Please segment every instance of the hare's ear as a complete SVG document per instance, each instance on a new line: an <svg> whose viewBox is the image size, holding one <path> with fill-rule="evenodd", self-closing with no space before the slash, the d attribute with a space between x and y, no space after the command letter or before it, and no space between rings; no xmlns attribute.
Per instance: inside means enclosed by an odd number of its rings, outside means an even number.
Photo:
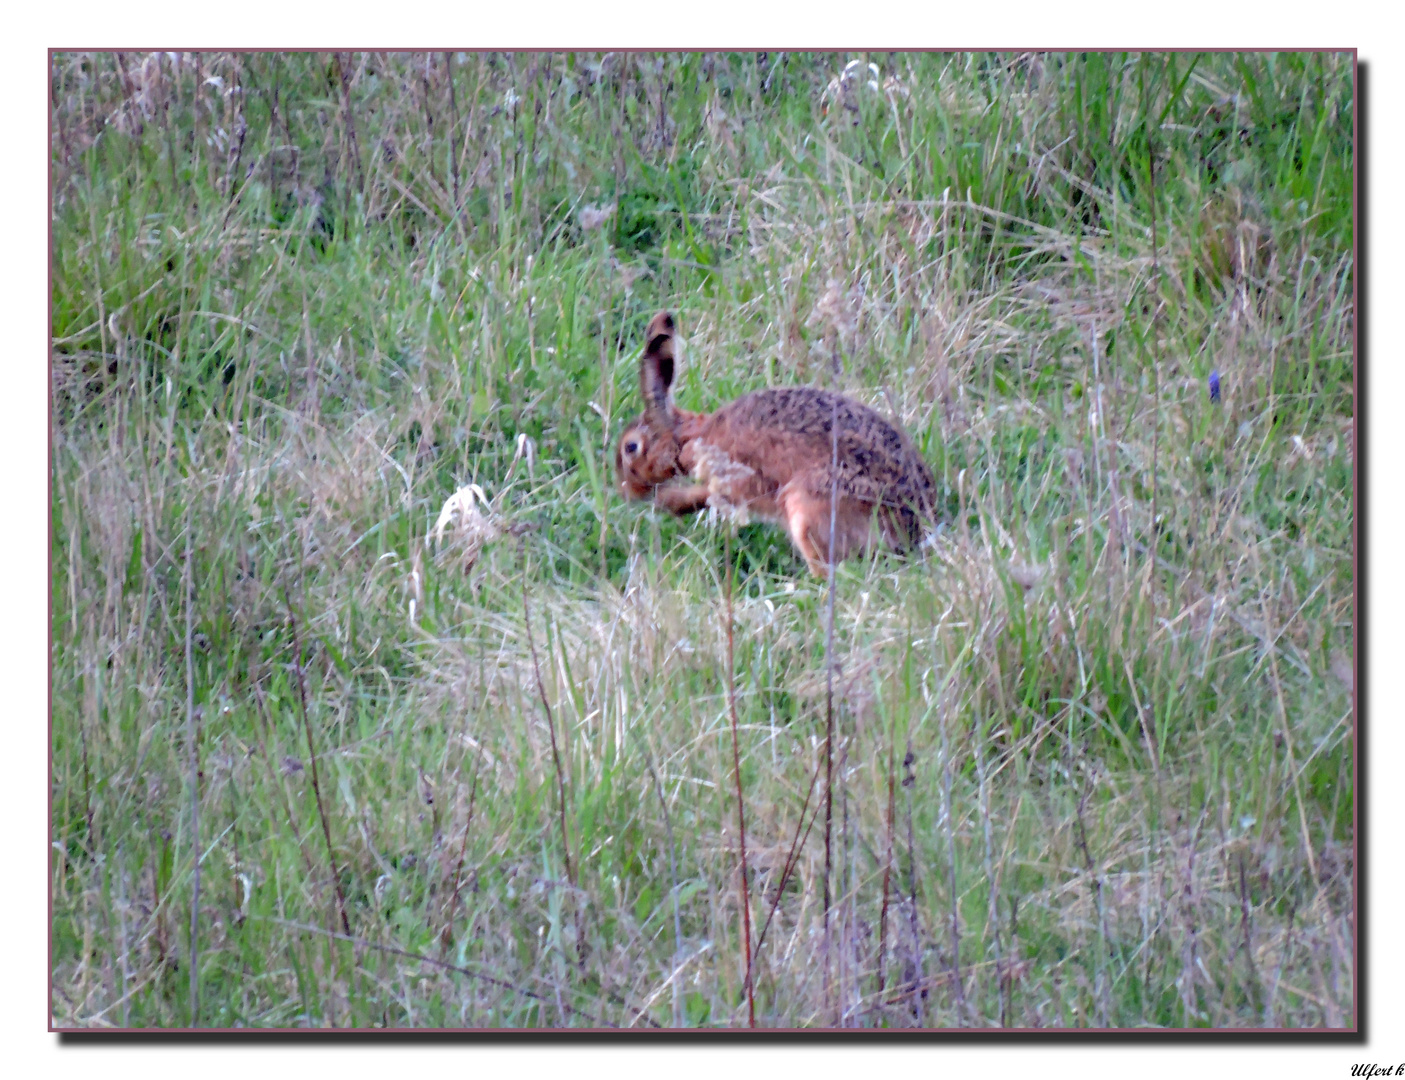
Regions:
<svg viewBox="0 0 1405 1080"><path fill-rule="evenodd" d="M640 362L641 391L644 399L646 410L668 413L667 399L673 381L675 365L674 348L674 320L669 312L660 312L650 322L646 332L646 346Z"/></svg>

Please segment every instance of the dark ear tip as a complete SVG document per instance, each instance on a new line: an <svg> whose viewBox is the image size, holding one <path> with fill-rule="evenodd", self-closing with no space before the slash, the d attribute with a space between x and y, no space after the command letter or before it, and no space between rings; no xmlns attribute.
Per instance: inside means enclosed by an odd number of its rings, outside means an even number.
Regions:
<svg viewBox="0 0 1405 1080"><path fill-rule="evenodd" d="M674 354L673 345L674 319L668 311L661 311L651 319L646 334L646 346L640 360L641 389L649 410L668 412L667 396L674 377Z"/></svg>
<svg viewBox="0 0 1405 1080"><path fill-rule="evenodd" d="M646 337L651 343L658 335L672 335L676 329L672 314L667 311L660 311L651 319L646 332Z"/></svg>

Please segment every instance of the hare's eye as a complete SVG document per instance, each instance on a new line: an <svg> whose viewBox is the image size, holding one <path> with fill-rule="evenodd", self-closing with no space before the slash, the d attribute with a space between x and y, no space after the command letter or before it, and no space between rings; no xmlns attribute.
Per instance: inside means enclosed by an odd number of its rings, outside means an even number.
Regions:
<svg viewBox="0 0 1405 1080"><path fill-rule="evenodd" d="M626 454L632 455L638 452L638 443L632 440L627 442L626 443L624 449Z"/></svg>

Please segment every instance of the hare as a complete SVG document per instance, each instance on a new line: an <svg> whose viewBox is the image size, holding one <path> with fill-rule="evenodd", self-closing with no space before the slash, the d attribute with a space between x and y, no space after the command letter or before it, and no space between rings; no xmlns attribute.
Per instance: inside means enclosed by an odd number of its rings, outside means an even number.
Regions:
<svg viewBox="0 0 1405 1080"><path fill-rule="evenodd" d="M674 318L662 311L649 322L639 370L645 412L625 428L617 448L615 465L622 493L631 500L653 497L656 503L680 515L710 507L739 511L781 524L814 575L827 578L830 565L867 549L880 537L896 550L905 551L917 543L935 518L935 487L931 472L903 431L868 407L837 393L813 387L770 388L752 392L709 414L679 410L669 398L675 370ZM838 420L837 478L834 482L833 425ZM665 486L670 480L686 475L692 483ZM838 506L831 508L832 491L838 491Z"/></svg>

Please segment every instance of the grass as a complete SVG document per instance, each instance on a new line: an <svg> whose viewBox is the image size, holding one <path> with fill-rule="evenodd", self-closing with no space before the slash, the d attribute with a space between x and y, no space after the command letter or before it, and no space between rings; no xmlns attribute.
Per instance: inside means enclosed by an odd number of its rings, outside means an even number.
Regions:
<svg viewBox="0 0 1405 1080"><path fill-rule="evenodd" d="M1353 65L1344 54L458 55L55 54L52 67L52 1022L57 1026L744 1026L749 954L757 1026L1355 1026ZM663 518L613 493L612 441L636 410L639 337L650 313L674 309L685 337L679 404L708 409L757 386L830 380L824 310L849 310L841 386L904 422L937 475L944 527L921 557L846 563L835 582L832 786L826 793L826 594L775 529ZM470 482L487 493L477 529L432 542L440 505Z"/></svg>

